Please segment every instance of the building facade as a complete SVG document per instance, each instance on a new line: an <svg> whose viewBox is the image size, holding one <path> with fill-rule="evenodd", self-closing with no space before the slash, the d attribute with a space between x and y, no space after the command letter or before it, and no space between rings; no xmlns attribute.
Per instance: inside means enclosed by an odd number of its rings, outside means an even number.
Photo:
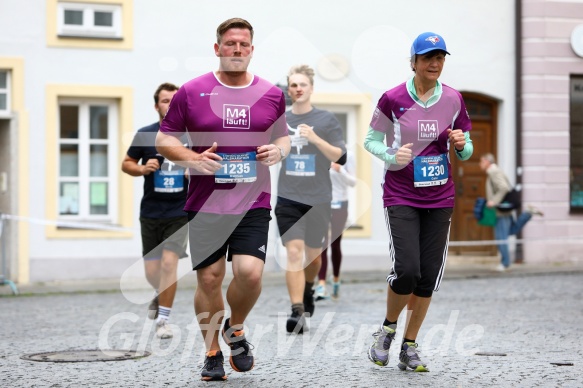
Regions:
<svg viewBox="0 0 583 388"><path fill-rule="evenodd" d="M521 76L521 122L520 149L522 153L522 180L524 188L523 200L528 203L539 203L545 212L544 220L534 223L524 230L523 237L529 241L524 247L524 260L541 261L566 261L581 260L580 243L583 239L583 204L582 200L583 174L583 1L527 1L522 3Z"/></svg>
<svg viewBox="0 0 583 388"><path fill-rule="evenodd" d="M345 127L347 143L356 156L358 183L351 196L350 226L343 241L345 269L389 269L388 244L381 199L382 165L367 154L362 145L374 107L383 92L413 76L409 66L409 46L416 35L426 30L442 34L452 55L447 58L441 81L463 92L473 123L474 157L466 163L453 165L458 197L452 227L452 254L496 254L493 245L473 246L463 243L492 239L491 230L478 226L472 216L473 200L484 193L484 177L476 164L481 153L493 152L514 183L522 184L524 201L544 209L546 216L532 221L522 232L524 261L582 260L577 248L577 236L583 236L582 194L583 58L577 52L577 27L583 24L583 1L494 0L469 2L421 0L417 2L365 0L356 5L350 0L312 2L301 0L285 8L278 1L258 0L251 2L224 0L219 8L213 1L99 0L27 0L20 2L0 0L0 212L3 216L2 242L5 276L21 284L30 282L111 277L127 274L141 276L139 217L142 180L121 173L121 162L136 130L157 120L152 94L160 82L182 83L218 67L213 47L217 25L235 15L249 20L255 28L255 53L249 70L274 83L284 84L289 67L303 62L316 68L314 105L334 111ZM277 271L284 253L273 221L266 270Z"/></svg>

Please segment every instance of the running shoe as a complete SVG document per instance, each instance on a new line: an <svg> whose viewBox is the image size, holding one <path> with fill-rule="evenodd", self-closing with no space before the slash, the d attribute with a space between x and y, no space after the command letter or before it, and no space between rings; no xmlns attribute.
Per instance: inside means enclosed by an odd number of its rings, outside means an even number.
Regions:
<svg viewBox="0 0 583 388"><path fill-rule="evenodd" d="M330 298L329 297L326 291L326 287L324 285L320 284L316 287L315 294L314 292L315 301L320 301L326 299Z"/></svg>
<svg viewBox="0 0 583 388"><path fill-rule="evenodd" d="M533 215L544 216L544 213L539 209L531 205L530 205L528 206L527 207L527 212L531 213Z"/></svg>
<svg viewBox="0 0 583 388"><path fill-rule="evenodd" d="M156 336L161 339L168 339L173 337L173 333L169 325L168 324L166 319L160 319L156 324Z"/></svg>
<svg viewBox="0 0 583 388"><path fill-rule="evenodd" d="M214 350L206 353L204 365L201 371L201 379L205 381L222 381L227 379L223 366L224 358L222 352L219 350Z"/></svg>
<svg viewBox="0 0 583 388"><path fill-rule="evenodd" d="M152 300L148 308L148 318L153 320L157 318L158 316L159 302L158 295L156 295Z"/></svg>
<svg viewBox="0 0 583 388"><path fill-rule="evenodd" d="M309 317L313 316L315 308L314 299L314 290L312 289L307 290L307 288L304 292L303 301L304 305L304 309L307 317Z"/></svg>
<svg viewBox="0 0 583 388"><path fill-rule="evenodd" d="M301 334L305 331L308 331L308 327L305 318L305 314L300 314L297 309L292 309L292 315L287 319L286 328L288 333L292 333Z"/></svg>
<svg viewBox="0 0 583 388"><path fill-rule="evenodd" d="M247 372L254 368L254 357L252 353L253 346L247 341L243 330L235 330L229 326L229 319L226 319L224 323L222 334L225 342L230 348L231 352L229 360L232 368L238 372Z"/></svg>
<svg viewBox="0 0 583 388"><path fill-rule="evenodd" d="M418 344L411 342L407 342L403 344L402 349L399 356L400 363L398 364L398 368L404 371L408 368L416 372L428 372L429 370L426 364L421 361L419 355Z"/></svg>
<svg viewBox="0 0 583 388"><path fill-rule="evenodd" d="M390 325L395 327L385 326L381 326L376 332L372 334L374 341L370 347L368 352L368 356L371 361L376 364L380 366L386 366L389 361L389 349L391 344L394 339L396 333L396 325Z"/></svg>

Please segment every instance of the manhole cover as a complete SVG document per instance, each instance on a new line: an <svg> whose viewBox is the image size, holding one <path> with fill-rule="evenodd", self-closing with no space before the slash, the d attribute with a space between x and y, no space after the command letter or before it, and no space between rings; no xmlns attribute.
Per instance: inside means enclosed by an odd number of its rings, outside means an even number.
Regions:
<svg viewBox="0 0 583 388"><path fill-rule="evenodd" d="M474 354L480 356L507 356L507 354L506 353L490 352L478 352Z"/></svg>
<svg viewBox="0 0 583 388"><path fill-rule="evenodd" d="M33 361L46 362L85 362L108 361L118 361L141 358L149 356L151 353L146 351L142 352L139 352L131 350L105 350L95 349L93 350L71 350L52 352L48 352L24 355L21 359Z"/></svg>

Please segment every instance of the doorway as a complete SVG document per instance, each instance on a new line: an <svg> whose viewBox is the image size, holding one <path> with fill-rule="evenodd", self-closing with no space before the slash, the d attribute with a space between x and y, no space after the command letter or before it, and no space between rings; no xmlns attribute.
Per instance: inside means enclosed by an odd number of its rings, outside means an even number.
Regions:
<svg viewBox="0 0 583 388"><path fill-rule="evenodd" d="M472 129L470 133L474 148L472 157L466 161L460 161L455 157L451 157L452 174L456 190L456 196L450 236L450 241L471 241L490 240L494 238L493 228L478 225L473 213L475 200L479 197L485 197L485 191L486 175L479 167L480 156L489 152L496 156L497 111L498 101L480 94L467 92L462 93L472 124ZM485 246L450 246L449 251L453 254L476 255L485 256L496 255L496 246L489 245Z"/></svg>

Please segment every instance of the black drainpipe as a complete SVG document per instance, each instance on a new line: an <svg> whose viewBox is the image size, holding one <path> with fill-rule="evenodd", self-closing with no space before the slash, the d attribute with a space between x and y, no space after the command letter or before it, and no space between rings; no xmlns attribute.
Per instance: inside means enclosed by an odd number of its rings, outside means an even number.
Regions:
<svg viewBox="0 0 583 388"><path fill-rule="evenodd" d="M515 145L516 185L522 185L522 98L522 24L522 0L515 0L515 94L515 128L516 132ZM515 260L516 263L524 263L523 250L523 246L521 242L516 245ZM520 232L518 238L522 237ZM522 198L522 189L520 193Z"/></svg>

